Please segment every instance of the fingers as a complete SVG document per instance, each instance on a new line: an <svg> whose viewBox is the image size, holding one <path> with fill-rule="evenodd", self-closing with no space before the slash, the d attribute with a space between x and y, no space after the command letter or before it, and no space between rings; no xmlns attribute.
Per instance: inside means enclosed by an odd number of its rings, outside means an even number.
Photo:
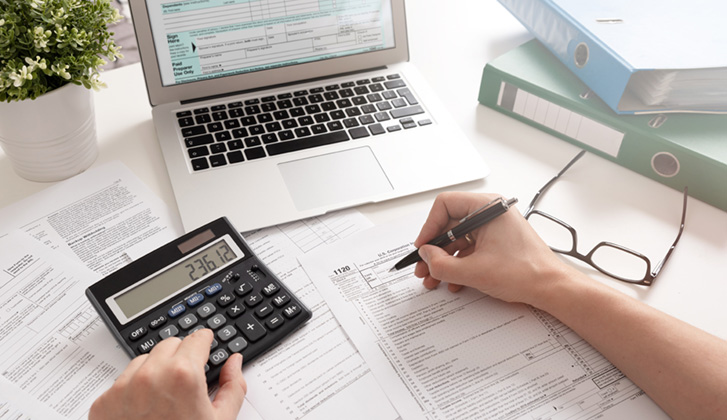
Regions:
<svg viewBox="0 0 727 420"><path fill-rule="evenodd" d="M209 329L202 329L184 338L176 352L176 356L185 358L195 365L204 366L209 357L211 343L214 337L212 331Z"/></svg>
<svg viewBox="0 0 727 420"><path fill-rule="evenodd" d="M461 219L483 206L497 196L490 194L474 194L458 192L446 192L437 196L431 209L427 219L422 228L419 235L415 241L414 246L419 247L443 232L458 224Z"/></svg>
<svg viewBox="0 0 727 420"><path fill-rule="evenodd" d="M124 385L130 381L130 380L138 370L146 361L149 355L147 354L143 354L133 359L115 381L115 384L120 385Z"/></svg>
<svg viewBox="0 0 727 420"><path fill-rule="evenodd" d="M221 370L219 380L220 387L213 404L218 413L217 419L235 419L243 403L247 390L247 385L241 371L242 361L242 354L236 353L230 357Z"/></svg>

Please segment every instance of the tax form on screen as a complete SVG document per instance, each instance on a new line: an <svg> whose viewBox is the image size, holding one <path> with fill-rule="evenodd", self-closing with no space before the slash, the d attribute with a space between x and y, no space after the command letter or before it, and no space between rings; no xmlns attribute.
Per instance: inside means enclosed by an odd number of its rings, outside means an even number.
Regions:
<svg viewBox="0 0 727 420"><path fill-rule="evenodd" d="M266 1L234 0L172 0L160 2L148 2L147 11L150 21L163 85L167 86L333 58L390 48L394 46L393 28L388 3L377 0L276 0Z"/></svg>
<svg viewBox="0 0 727 420"><path fill-rule="evenodd" d="M413 275L413 267L393 273L388 272L393 264L413 249L412 243L425 217L410 218L370 229L300 258L301 263L362 355L394 406L404 419L537 419L568 420L637 418L642 419L668 419L655 403L589 344L554 317L527 305L505 303L472 289L451 293L445 286L428 292Z"/></svg>

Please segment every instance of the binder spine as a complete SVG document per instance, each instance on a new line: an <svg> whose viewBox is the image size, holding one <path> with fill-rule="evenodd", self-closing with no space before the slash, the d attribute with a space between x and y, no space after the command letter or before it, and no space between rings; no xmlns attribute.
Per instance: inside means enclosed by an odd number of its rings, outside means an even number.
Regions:
<svg viewBox="0 0 727 420"><path fill-rule="evenodd" d="M550 0L497 0L512 14L571 71L585 83L613 110L618 113L627 113L618 110L619 103L633 72L631 68L587 30L571 19L569 15Z"/></svg>
<svg viewBox="0 0 727 420"><path fill-rule="evenodd" d="M668 124L668 117L660 116L653 117L635 116L604 118L588 112L589 106L574 103L567 98L560 97L502 72L488 64L484 69L479 96L480 103L620 165L679 191L688 185L689 195L721 209L727 211L727 165L697 154L687 149L661 139L657 130L661 124ZM637 130L626 124L619 124L620 118L637 119L644 122L643 129Z"/></svg>

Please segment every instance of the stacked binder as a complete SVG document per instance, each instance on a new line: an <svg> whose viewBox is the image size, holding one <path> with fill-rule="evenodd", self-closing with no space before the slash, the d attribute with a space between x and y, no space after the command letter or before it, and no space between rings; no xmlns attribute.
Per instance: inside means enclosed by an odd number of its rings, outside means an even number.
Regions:
<svg viewBox="0 0 727 420"><path fill-rule="evenodd" d="M692 0L688 3L676 1L650 0L612 0L600 2L576 0L499 0L511 13L567 67L605 101L614 112L621 114L680 112L727 113L727 33L724 29L724 17L727 13L727 2L715 0Z"/></svg>
<svg viewBox="0 0 727 420"><path fill-rule="evenodd" d="M613 102L599 94L609 75L617 73L612 66L597 67L596 63L604 63L603 59L594 59L591 47L586 66L592 65L591 73L601 73L601 78L595 81L574 72L564 58L553 51L584 42L558 20L547 21L544 12L534 4L575 4L575 0L498 0L502 3L517 4L518 9L541 17L534 25L533 33L546 32L550 40L562 39L562 44L547 46L538 40L533 40L488 63L484 70L478 100L486 105L680 191L687 185L690 195L727 211L727 116L712 109L707 113L678 112L673 108L659 108L660 112L643 109L636 111L615 111ZM699 79L716 90L727 89L727 78L723 81ZM686 97L699 97L699 91L680 93L683 104ZM615 8L622 0L602 2ZM613 11L600 16L622 16ZM686 69L682 75L699 73ZM581 7L586 7L595 2L583 2ZM727 54L716 54L726 61ZM612 93L614 87L605 90ZM653 88L651 94L661 88ZM578 40L569 42L570 37ZM624 96L635 95L628 92Z"/></svg>

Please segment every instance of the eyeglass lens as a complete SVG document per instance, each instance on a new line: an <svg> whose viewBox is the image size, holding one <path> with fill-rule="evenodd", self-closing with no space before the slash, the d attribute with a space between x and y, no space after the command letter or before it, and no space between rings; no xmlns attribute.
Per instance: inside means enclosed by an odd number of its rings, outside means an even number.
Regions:
<svg viewBox="0 0 727 420"><path fill-rule="evenodd" d="M649 273L650 266L643 258L623 248L604 243L598 245L587 255L579 253L577 249L577 238L574 231L569 230L567 226L558 221L548 217L541 212L535 211L529 215L528 220L536 232L553 251L575 257L593 266L608 275L627 281L638 282L644 279Z"/></svg>

